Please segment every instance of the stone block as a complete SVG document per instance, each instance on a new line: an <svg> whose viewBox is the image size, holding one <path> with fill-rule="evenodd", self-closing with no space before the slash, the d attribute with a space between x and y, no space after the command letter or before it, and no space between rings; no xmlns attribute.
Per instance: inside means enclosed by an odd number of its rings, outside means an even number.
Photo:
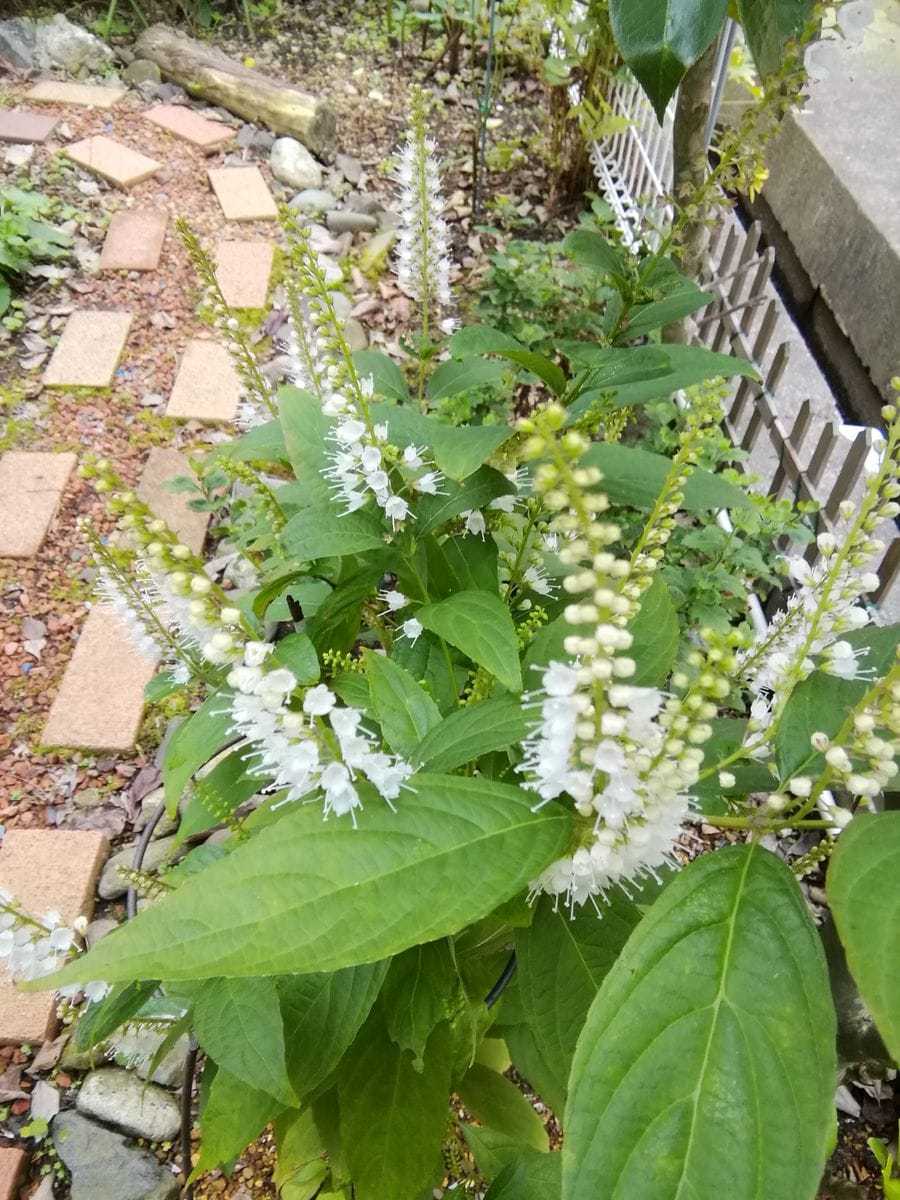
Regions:
<svg viewBox="0 0 900 1200"><path fill-rule="evenodd" d="M234 420L242 391L241 382L227 350L220 344L211 340L193 339L187 345L181 361L166 411L168 417L214 422Z"/></svg>
<svg viewBox="0 0 900 1200"><path fill-rule="evenodd" d="M91 609L53 702L41 739L44 745L94 750L126 751L132 748L139 729L144 707L144 686L154 674L156 663L139 653L121 619L108 607L98 604Z"/></svg>
<svg viewBox="0 0 900 1200"><path fill-rule="evenodd" d="M90 917L93 912L96 882L109 848L104 834L93 831L12 829L5 834L0 851L0 886L16 897L27 911L40 918L49 909L55 909L68 925L80 916ZM57 1025L54 993L24 993L3 979L0 983L0 1043L39 1043L54 1036Z"/></svg>
<svg viewBox="0 0 900 1200"><path fill-rule="evenodd" d="M25 110L0 110L0 141L23 144L46 142L61 118L57 116Z"/></svg>
<svg viewBox="0 0 900 1200"><path fill-rule="evenodd" d="M233 130L220 122L212 121L204 117L195 110L181 105L160 105L147 110L144 114L145 118L160 127L206 152L213 152L224 144L234 139L235 134Z"/></svg>
<svg viewBox="0 0 900 1200"><path fill-rule="evenodd" d="M228 241L219 243L216 248L216 276L228 306L239 309L261 309L266 304L275 249L271 243L263 242Z"/></svg>
<svg viewBox="0 0 900 1200"><path fill-rule="evenodd" d="M210 518L209 512L194 511L188 507L188 496L183 493L174 493L165 489L164 484L180 475L194 476L186 456L174 449L154 448L149 452L137 490L137 495L144 502L177 533L181 541L197 554L202 548Z"/></svg>
<svg viewBox="0 0 900 1200"><path fill-rule="evenodd" d="M126 94L125 89L57 81L42 81L33 86L24 96L28 101L64 105L91 106L101 108L110 108L121 100Z"/></svg>
<svg viewBox="0 0 900 1200"><path fill-rule="evenodd" d="M76 461L76 456L70 453L12 451L0 458L0 557L29 558L39 551Z"/></svg>
<svg viewBox="0 0 900 1200"><path fill-rule="evenodd" d="M133 319L132 313L107 311L81 311L72 313L44 373L43 382L47 387L108 387L111 383Z"/></svg>
<svg viewBox="0 0 900 1200"><path fill-rule="evenodd" d="M165 211L149 209L123 209L113 215L102 250L99 264L101 270L116 270L120 269L144 271L154 270L158 265L164 241L168 215Z"/></svg>
<svg viewBox="0 0 900 1200"><path fill-rule="evenodd" d="M124 191L152 176L162 167L160 163L110 138L100 135L94 135L66 147L65 152L72 160Z"/></svg>
<svg viewBox="0 0 900 1200"><path fill-rule="evenodd" d="M0 1150L0 1200L17 1200L28 1160L28 1154L20 1147L5 1147Z"/></svg>
<svg viewBox="0 0 900 1200"><path fill-rule="evenodd" d="M250 167L213 169L208 172L209 180L227 220L237 221L272 220L277 219L277 209L273 198L258 167Z"/></svg>

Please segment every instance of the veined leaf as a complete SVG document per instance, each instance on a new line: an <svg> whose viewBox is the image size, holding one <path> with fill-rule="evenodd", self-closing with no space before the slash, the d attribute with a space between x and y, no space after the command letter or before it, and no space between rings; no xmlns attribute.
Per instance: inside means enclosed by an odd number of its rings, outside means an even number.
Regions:
<svg viewBox="0 0 900 1200"><path fill-rule="evenodd" d="M591 445L581 461L602 471L603 477L597 486L613 503L626 505L641 510L651 510L659 496L671 466L671 460L638 447L615 443L598 442ZM747 494L720 476L700 468L694 468L683 489L684 499L682 507L689 512L726 508L730 509L754 507Z"/></svg>
<svg viewBox="0 0 900 1200"><path fill-rule="evenodd" d="M411 946L453 934L518 893L558 855L568 840L571 818L566 810L552 803L533 813L531 795L517 788L480 779L419 774L411 778L395 813L379 800L370 801L356 830L349 821L324 823L317 805L300 805L155 904L54 975L30 982L44 988L87 978L101 978L111 982L140 978L193 979L326 971L385 958Z"/></svg>
<svg viewBox="0 0 900 1200"><path fill-rule="evenodd" d="M433 598L442 598L456 591L469 590L484 590L495 594L499 592L498 555L496 542L489 536L482 538L472 535L453 535L440 540L432 536L423 539L428 575L428 591Z"/></svg>
<svg viewBox="0 0 900 1200"><path fill-rule="evenodd" d="M490 353L499 353L503 350L515 350L523 348L515 338L497 329L484 325L470 325L457 330L449 339L448 348L453 358L460 359Z"/></svg>
<svg viewBox="0 0 900 1200"><path fill-rule="evenodd" d="M511 691L519 692L523 689L515 628L507 605L498 597L483 591L465 591L454 594L439 602L418 608L415 615L422 625L459 649L473 661L487 670Z"/></svg>
<svg viewBox="0 0 900 1200"><path fill-rule="evenodd" d="M461 482L450 479L445 480L443 495L424 496L419 500L416 512L417 518L415 533L420 537L431 532L462 512L481 508L492 500L515 492L515 486L498 471L483 465Z"/></svg>
<svg viewBox="0 0 900 1200"><path fill-rule="evenodd" d="M275 418L251 429L246 433L231 441L215 447L207 457L207 461L213 461L217 458L224 458L237 462L287 463L289 459L280 422Z"/></svg>
<svg viewBox="0 0 900 1200"><path fill-rule="evenodd" d="M289 669L301 686L309 686L318 682L321 673L318 658L313 644L308 635L302 632L296 632L286 636L277 642L270 661L273 665Z"/></svg>
<svg viewBox="0 0 900 1200"><path fill-rule="evenodd" d="M205 1172L220 1166L235 1158L252 1142L267 1125L284 1111L285 1106L266 1093L251 1088L243 1081L222 1068L218 1068L209 1087L200 1118L201 1135L200 1156L190 1177L192 1181Z"/></svg>
<svg viewBox="0 0 900 1200"><path fill-rule="evenodd" d="M492 360L477 358L467 358L463 360L451 359L438 365L427 386L426 393L428 399L431 403L481 387L498 384L508 369L504 364Z"/></svg>
<svg viewBox="0 0 900 1200"><path fill-rule="evenodd" d="M441 722L440 712L431 698L405 669L380 654L366 651L365 660L373 709L380 724L385 741L395 753L409 756L429 730Z"/></svg>
<svg viewBox="0 0 900 1200"><path fill-rule="evenodd" d="M175 849L190 838L220 823L228 813L233 813L244 803L263 789L270 781L269 777L252 773L252 763L247 763L246 748L237 748L204 776L200 785L189 798L182 812L176 837Z"/></svg>
<svg viewBox="0 0 900 1200"><path fill-rule="evenodd" d="M857 815L841 835L828 868L826 883L829 902L851 972L891 1055L900 1062L900 955L897 950L900 920L900 811Z"/></svg>
<svg viewBox="0 0 900 1200"><path fill-rule="evenodd" d="M541 1119L523 1094L513 1082L484 1064L474 1063L455 1087L466 1109L484 1125L514 1137L524 1145L540 1151L549 1150L549 1140Z"/></svg>
<svg viewBox="0 0 900 1200"><path fill-rule="evenodd" d="M768 76L777 72L780 68L786 43L800 33L813 11L813 0L737 0L738 12L743 30L758 70L761 76Z"/></svg>
<svg viewBox="0 0 900 1200"><path fill-rule="evenodd" d="M544 1154L534 1152L524 1155L506 1167L499 1173L485 1196L485 1200L558 1200L560 1195L562 1156L558 1153Z"/></svg>
<svg viewBox="0 0 900 1200"><path fill-rule="evenodd" d="M167 744L163 760L162 771L166 810L170 817L175 815L182 792L196 771L206 763L230 741L235 740L230 732L233 724L230 708L232 692L225 688L213 694L182 724L177 728Z"/></svg>
<svg viewBox="0 0 900 1200"><path fill-rule="evenodd" d="M337 501L329 500L303 509L290 519L280 535L286 553L302 560L308 560L354 554L383 546L387 530L380 518L370 511L342 512Z"/></svg>
<svg viewBox="0 0 900 1200"><path fill-rule="evenodd" d="M514 435L514 430L506 425L490 426L486 425L461 427L436 423L430 432L430 447L433 453L436 466L451 480L463 480L470 476L500 447Z"/></svg>
<svg viewBox="0 0 900 1200"><path fill-rule="evenodd" d="M450 1017L450 999L459 984L448 942L443 939L412 948L392 961L382 992L382 1005L389 1035L402 1049L411 1051L417 1064L421 1063L427 1041L440 1021Z"/></svg>
<svg viewBox="0 0 900 1200"><path fill-rule="evenodd" d="M323 411L321 402L312 394L293 387L281 387L278 394L279 417L287 455L298 481L307 487L309 503L324 504L330 501L330 488L322 473L327 464L327 454L332 423Z"/></svg>
<svg viewBox="0 0 900 1200"><path fill-rule="evenodd" d="M606 237L597 231L586 229L578 229L567 234L562 243L563 252L572 260L595 270L603 276L610 275L626 281L630 273L627 261L618 247Z"/></svg>
<svg viewBox="0 0 900 1200"><path fill-rule="evenodd" d="M375 394L404 404L408 402L410 397L409 387L401 370L397 363L382 352L368 349L354 352L352 357L356 369L361 378L372 377Z"/></svg>
<svg viewBox="0 0 900 1200"><path fill-rule="evenodd" d="M635 686L660 687L667 679L677 654L680 634L676 612L664 580L657 574L642 598L639 612L631 619L627 627L634 640L629 653L636 663L636 671L628 680Z"/></svg>
<svg viewBox="0 0 900 1200"><path fill-rule="evenodd" d="M822 947L792 873L776 856L752 844L732 847L697 859L675 877L643 918L601 986L578 1041L571 1073L565 1123L562 1197L566 1200L608 1200L629 1196L652 1196L657 1200L721 1200L725 1148L729 1198L736 1200L810 1200L816 1193L833 1119L835 1019Z"/></svg>
<svg viewBox="0 0 900 1200"><path fill-rule="evenodd" d="M627 321L616 341L623 342L645 335L706 307L715 298L712 293L706 292L685 280L684 285L659 299L633 306L629 311Z"/></svg>
<svg viewBox="0 0 900 1200"><path fill-rule="evenodd" d="M413 754L415 760L432 771L447 772L474 761L486 753L507 748L519 742L526 736L528 724L518 697L498 696L466 707L451 713L425 735Z"/></svg>

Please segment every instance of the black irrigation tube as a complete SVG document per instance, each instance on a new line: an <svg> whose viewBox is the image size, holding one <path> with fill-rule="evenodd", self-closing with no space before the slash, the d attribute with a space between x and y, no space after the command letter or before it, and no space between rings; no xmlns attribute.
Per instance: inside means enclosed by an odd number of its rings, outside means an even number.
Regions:
<svg viewBox="0 0 900 1200"><path fill-rule="evenodd" d="M191 1035L183 1072L180 1111L180 1134L182 1167L187 1182L192 1169L192 1100L194 1077L199 1049L196 1039ZM154 832L167 809L163 800L147 822L137 846L131 868L137 872L141 871L144 857ZM485 998L484 1003L488 1009L492 1008L512 981L517 966L515 950L510 955L499 977ZM126 919L133 919L137 911L137 894L134 886L129 886L126 896ZM186 1200L193 1200L194 1193L193 1186L186 1183L183 1194Z"/></svg>

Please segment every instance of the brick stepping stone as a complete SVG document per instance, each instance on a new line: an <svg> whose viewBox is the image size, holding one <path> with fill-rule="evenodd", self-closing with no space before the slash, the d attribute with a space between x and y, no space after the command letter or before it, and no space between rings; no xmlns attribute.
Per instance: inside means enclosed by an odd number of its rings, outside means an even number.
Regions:
<svg viewBox="0 0 900 1200"><path fill-rule="evenodd" d="M156 671L155 662L139 653L122 621L109 607L98 604L91 609L52 705L41 739L43 745L102 751L126 751L132 748L138 733L144 707L144 687Z"/></svg>
<svg viewBox="0 0 900 1200"><path fill-rule="evenodd" d="M207 152L212 152L235 137L234 131L220 122L211 121L192 109L178 105L160 105L147 110L144 114L145 118L176 136Z"/></svg>
<svg viewBox="0 0 900 1200"><path fill-rule="evenodd" d="M96 882L108 852L107 838L101 833L93 831L12 829L5 834L0 851L0 885L21 902L27 912L39 919L51 908L69 925L79 916L92 917ZM56 999L53 992L24 993L4 979L0 983L0 1044L40 1043L54 1036L57 1028ZM0 1199L5 1196L0 1187Z"/></svg>
<svg viewBox="0 0 900 1200"><path fill-rule="evenodd" d="M165 414L172 418L193 419L209 422L230 422L234 420L242 392L241 382L226 348L217 342L203 339L192 339L187 345L181 361Z"/></svg>
<svg viewBox="0 0 900 1200"><path fill-rule="evenodd" d="M163 211L150 209L123 209L113 215L101 253L99 266L101 270L126 270L149 271L157 268L162 251L169 214Z"/></svg>
<svg viewBox="0 0 900 1200"><path fill-rule="evenodd" d="M209 180L227 220L246 221L276 219L278 214L274 200L258 168L253 166L238 168L217 168L208 171Z"/></svg>
<svg viewBox="0 0 900 1200"><path fill-rule="evenodd" d="M218 244L216 248L216 276L227 304L234 308L259 309L266 305L275 247L269 242L227 241Z"/></svg>
<svg viewBox="0 0 900 1200"><path fill-rule="evenodd" d="M137 490L138 497L145 503L178 534L180 540L196 553L201 551L210 519L211 513L193 510L188 507L189 494L173 493L163 486L178 476L195 476L187 457L174 449L155 448L150 450Z"/></svg>
<svg viewBox="0 0 900 1200"><path fill-rule="evenodd" d="M2 1147L0 1151L0 1200L14 1200L18 1197L28 1159L27 1153L19 1147Z"/></svg>
<svg viewBox="0 0 900 1200"><path fill-rule="evenodd" d="M44 81L38 83L26 93L26 99L33 102L52 103L66 105L92 106L102 108L110 108L121 100L126 94L125 89L56 81Z"/></svg>
<svg viewBox="0 0 900 1200"><path fill-rule="evenodd" d="M71 453L33 452L7 452L0 461L0 557L24 558L34 556L40 549L76 461L76 456Z"/></svg>
<svg viewBox="0 0 900 1200"><path fill-rule="evenodd" d="M0 141L23 144L31 144L46 141L62 118L58 115L50 115L28 110L0 110Z"/></svg>
<svg viewBox="0 0 900 1200"><path fill-rule="evenodd" d="M100 135L96 135L67 146L64 151L73 161L121 189L125 190L153 176L161 167L160 163L110 138Z"/></svg>
<svg viewBox="0 0 900 1200"><path fill-rule="evenodd" d="M43 381L47 387L107 387L111 383L133 319L133 314L125 312L101 311L75 311L69 318L62 335L45 370Z"/></svg>

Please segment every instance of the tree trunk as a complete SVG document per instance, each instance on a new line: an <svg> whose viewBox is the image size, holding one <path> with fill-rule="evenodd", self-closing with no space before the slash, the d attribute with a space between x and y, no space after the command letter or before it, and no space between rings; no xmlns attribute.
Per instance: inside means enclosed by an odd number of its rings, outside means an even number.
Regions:
<svg viewBox="0 0 900 1200"><path fill-rule="evenodd" d="M710 111L712 87L718 41L714 41L684 76L679 89L673 132L673 170L676 216L686 206L692 206L695 194L704 181L708 172L706 128ZM678 251L679 269L689 278L698 283L705 266L709 240L708 220L711 206L702 203L684 225ZM688 343L696 327L692 319L688 317L666 328L664 341Z"/></svg>
<svg viewBox="0 0 900 1200"><path fill-rule="evenodd" d="M163 74L180 85L190 94L222 106L245 119L264 125L274 133L293 136L326 161L333 157L336 137L336 115L329 105L285 82L274 80L230 58L221 51L160 23L144 30L137 39L134 49L136 57L149 59L158 64Z"/></svg>

